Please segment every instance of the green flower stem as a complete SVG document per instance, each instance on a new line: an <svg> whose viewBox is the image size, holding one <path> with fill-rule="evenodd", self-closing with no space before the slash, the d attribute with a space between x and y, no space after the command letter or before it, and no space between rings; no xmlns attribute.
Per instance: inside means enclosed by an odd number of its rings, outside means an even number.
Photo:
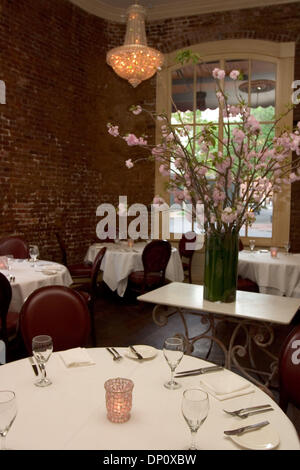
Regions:
<svg viewBox="0 0 300 470"><path fill-rule="evenodd" d="M237 230L231 232L213 233L206 235L205 250L205 261L204 284L204 299L214 302L219 301L228 303L235 301L236 295L237 278L238 256L238 240L239 236Z"/></svg>

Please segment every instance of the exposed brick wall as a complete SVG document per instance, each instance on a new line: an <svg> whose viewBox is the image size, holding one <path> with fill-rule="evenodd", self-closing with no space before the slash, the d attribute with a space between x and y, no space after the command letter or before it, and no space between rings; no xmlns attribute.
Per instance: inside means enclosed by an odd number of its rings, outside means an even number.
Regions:
<svg viewBox="0 0 300 470"><path fill-rule="evenodd" d="M134 117L127 113L128 106L133 103L146 104L153 107L155 102L155 78L134 89L116 75L105 63L105 53L111 48L123 43L125 25L107 21L89 15L66 0L0 0L0 38L1 42L0 63L0 79L5 80L7 88L7 105L0 105L0 236L12 233L23 234L28 241L39 243L43 257L60 259L54 233L58 225L64 226L64 235L69 252L70 261L81 260L90 240L94 237L96 223L95 210L101 202L117 202L116 194L128 195L128 202L150 203L154 190L154 164L145 163L129 171L124 166L124 160L136 155L126 145L107 135L106 122L119 122L122 130L134 129L137 133L145 128L151 139L155 130L142 116ZM280 41L295 41L297 45L295 77L300 79L300 3L211 14L153 22L147 25L148 44L167 52L205 41L235 38L253 38ZM293 188L291 236L294 248L300 249L300 201L300 184ZM300 113L298 109L294 117L300 120Z"/></svg>
<svg viewBox="0 0 300 470"><path fill-rule="evenodd" d="M132 103L154 102L154 89L146 85L135 91L119 78L105 62L107 47L105 32L106 22L84 12L65 0L0 0L1 11L0 20L0 78L6 82L7 104L0 107L0 236L16 233L23 235L29 242L39 244L42 257L59 259L59 251L54 234L55 230L62 226L70 261L81 260L89 243L95 236L97 206L103 202L118 203L116 195L128 195L129 202L151 203L154 189L154 166L148 163L130 171L124 165L125 158L130 158L131 154L125 143L119 143L107 134L106 122L111 121L124 121L125 116L129 125L133 126L133 117L125 115L128 107ZM148 131L150 136L154 133L151 127ZM142 123L143 118L138 117L138 122Z"/></svg>

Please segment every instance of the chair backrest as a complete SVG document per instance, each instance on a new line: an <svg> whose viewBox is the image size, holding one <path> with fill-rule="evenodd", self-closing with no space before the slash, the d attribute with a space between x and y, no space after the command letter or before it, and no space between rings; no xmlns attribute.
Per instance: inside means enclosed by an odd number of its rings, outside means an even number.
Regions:
<svg viewBox="0 0 300 470"><path fill-rule="evenodd" d="M279 403L280 407L286 412L289 402L300 408L300 325L298 325L288 335L282 346L279 358L279 384L280 388Z"/></svg>
<svg viewBox="0 0 300 470"><path fill-rule="evenodd" d="M181 239L179 243L179 253L181 257L190 258L193 256L195 250L196 249L191 247L191 244L195 244L197 237L195 232L188 232L185 234L183 234Z"/></svg>
<svg viewBox="0 0 300 470"><path fill-rule="evenodd" d="M22 238L18 237L10 236L12 237L6 237L1 239L0 242L0 256L5 255L11 254L16 258L21 259L25 259L29 257L29 248L27 244Z"/></svg>
<svg viewBox="0 0 300 470"><path fill-rule="evenodd" d="M142 260L144 268L145 275L148 273L161 273L162 277L164 277L167 265L169 261L171 254L171 246L169 242L164 240L153 240L145 246L142 256Z"/></svg>
<svg viewBox="0 0 300 470"><path fill-rule="evenodd" d="M239 251L243 251L244 247L244 246L240 238L239 239Z"/></svg>
<svg viewBox="0 0 300 470"><path fill-rule="evenodd" d="M55 235L57 239L61 252L62 260L62 264L66 266L67 266L67 255L66 246L63 239L62 238L59 232L55 232Z"/></svg>
<svg viewBox="0 0 300 470"><path fill-rule="evenodd" d="M74 290L70 288L62 286L45 286L34 291L27 299L23 305L20 314L20 323L21 331L26 348L29 354L32 354L32 337L39 335L51 335L55 351L67 349L86 345L90 331L90 314L86 302L80 294Z"/></svg>
<svg viewBox="0 0 300 470"><path fill-rule="evenodd" d="M91 282L90 293L93 299L96 297L97 293L97 289L98 283L97 281L99 272L103 258L106 252L106 246L99 251L94 260L91 271Z"/></svg>
<svg viewBox="0 0 300 470"><path fill-rule="evenodd" d="M5 340L3 341L7 341L7 329L6 325L7 315L12 296L12 291L11 286L6 276L1 273L0 274L0 315L1 323L0 336Z"/></svg>

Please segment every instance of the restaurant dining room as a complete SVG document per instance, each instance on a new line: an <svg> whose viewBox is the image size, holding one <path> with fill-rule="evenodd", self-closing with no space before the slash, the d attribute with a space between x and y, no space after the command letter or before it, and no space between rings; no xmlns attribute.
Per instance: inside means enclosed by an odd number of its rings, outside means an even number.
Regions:
<svg viewBox="0 0 300 470"><path fill-rule="evenodd" d="M108 465L200 464L200 451L274 450L300 450L300 2L287 0L209 0L0 0L0 434L1 450L29 451L97 451L97 462Z"/></svg>

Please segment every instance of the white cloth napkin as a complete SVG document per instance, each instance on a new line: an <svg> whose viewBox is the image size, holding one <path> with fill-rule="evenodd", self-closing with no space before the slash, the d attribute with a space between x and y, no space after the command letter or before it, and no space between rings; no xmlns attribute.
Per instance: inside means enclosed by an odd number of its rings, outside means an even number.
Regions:
<svg viewBox="0 0 300 470"><path fill-rule="evenodd" d="M220 401L254 392L254 387L247 381L237 375L232 373L229 371L224 370L222 372L201 378L201 383L208 392Z"/></svg>
<svg viewBox="0 0 300 470"><path fill-rule="evenodd" d="M85 366L95 365L95 363L90 357L85 348L83 348L77 347L79 348L75 348L68 350L60 352L59 354L65 365L69 368Z"/></svg>

